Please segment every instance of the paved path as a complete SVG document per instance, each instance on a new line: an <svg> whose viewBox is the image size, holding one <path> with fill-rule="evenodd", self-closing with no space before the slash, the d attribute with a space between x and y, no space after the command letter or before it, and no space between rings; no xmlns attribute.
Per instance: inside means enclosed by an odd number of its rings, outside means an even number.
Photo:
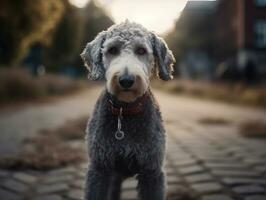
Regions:
<svg viewBox="0 0 266 200"><path fill-rule="evenodd" d="M95 89L90 89L86 92L81 93L62 99L55 103L54 102L50 103L28 106L19 110L8 113L0 113L0 131L1 129L0 139L1 143L0 148L0 156L9 155L15 153L19 150L21 144L21 140L27 137L32 136L39 131L48 127L52 129L61 125L68 119L74 119L79 117L88 115L92 110L96 98L99 94L99 89L97 88Z"/></svg>
<svg viewBox="0 0 266 200"><path fill-rule="evenodd" d="M168 147L166 163L166 170L168 177L168 193L173 195L168 200L181 200L180 195L187 191L197 199L202 200L266 200L266 140L256 139L247 139L240 136L237 132L237 126L241 121L257 119L262 120L266 120L266 116L265 111L229 105L221 103L204 101L185 97L172 96L161 92L156 92L160 103L165 121L168 134ZM84 176L87 164L60 169L58 169L43 173L34 171L20 172L0 171L0 200L18 200L22 199L27 200L73 200L80 199L83 193L84 181ZM81 107L78 99L84 97L84 102L89 95L85 94L68 101L59 103L51 108L47 105L52 113L58 111L62 114L54 116L74 116L73 110L70 107L74 101ZM131 200L136 199L136 180L130 179L123 184L122 200ZM203 125L197 122L204 117L221 117L227 119L233 123L228 125ZM75 116L80 112L85 113L84 108L76 111ZM15 112L9 119L17 118ZM63 119L61 121L53 124L55 126L61 123ZM67 105L67 109L62 105Z"/></svg>

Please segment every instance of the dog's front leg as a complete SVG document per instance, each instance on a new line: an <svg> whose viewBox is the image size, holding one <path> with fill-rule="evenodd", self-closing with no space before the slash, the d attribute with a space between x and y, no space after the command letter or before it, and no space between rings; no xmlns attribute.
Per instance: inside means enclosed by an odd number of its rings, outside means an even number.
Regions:
<svg viewBox="0 0 266 200"><path fill-rule="evenodd" d="M164 200L165 198L165 176L163 172L164 171L159 170L157 171L147 171L144 173L138 175L138 188L139 196L141 200Z"/></svg>
<svg viewBox="0 0 266 200"><path fill-rule="evenodd" d="M107 199L110 179L111 178L110 174L101 169L92 168L92 166L88 171L87 173L85 191L85 200L102 200Z"/></svg>

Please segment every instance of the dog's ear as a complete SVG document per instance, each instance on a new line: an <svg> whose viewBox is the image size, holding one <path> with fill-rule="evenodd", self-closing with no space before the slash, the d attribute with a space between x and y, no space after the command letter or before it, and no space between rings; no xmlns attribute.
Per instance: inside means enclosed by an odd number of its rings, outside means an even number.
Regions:
<svg viewBox="0 0 266 200"><path fill-rule="evenodd" d="M99 80L104 79L105 74L105 70L103 65L102 56L102 46L105 40L106 36L106 31L102 31L104 32L99 33L94 40L88 43L85 48L81 54L81 58L83 59L85 65L88 70L88 78L91 80Z"/></svg>
<svg viewBox="0 0 266 200"><path fill-rule="evenodd" d="M175 59L173 55L171 50L168 47L164 40L155 34L153 32L151 35L152 46L153 48L153 52L155 60L156 70L158 75L160 79L167 81L167 80L171 80L173 77L172 72L173 74L173 64L175 63Z"/></svg>

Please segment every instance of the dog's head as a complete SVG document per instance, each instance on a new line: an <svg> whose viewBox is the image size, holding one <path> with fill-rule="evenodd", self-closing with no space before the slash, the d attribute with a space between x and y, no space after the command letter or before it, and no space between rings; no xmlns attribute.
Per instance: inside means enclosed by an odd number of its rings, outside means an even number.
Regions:
<svg viewBox="0 0 266 200"><path fill-rule="evenodd" d="M159 78L166 81L172 79L173 64L175 60L171 52L164 41L154 33L150 32L140 25L126 21L127 22L112 26L106 31L99 33L97 37L87 45L81 55L89 72L89 79L94 80L106 79L106 85L108 92L116 96L119 101L131 102L145 93L149 85L149 79L154 69L157 73Z"/></svg>

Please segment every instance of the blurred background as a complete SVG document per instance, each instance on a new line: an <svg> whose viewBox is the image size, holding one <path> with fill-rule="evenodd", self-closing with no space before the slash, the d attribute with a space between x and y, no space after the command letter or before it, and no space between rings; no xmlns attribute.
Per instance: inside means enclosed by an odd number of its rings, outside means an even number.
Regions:
<svg viewBox="0 0 266 200"><path fill-rule="evenodd" d="M243 93L239 94L247 86L261 87L265 81L266 74L264 65L266 52L264 50L266 46L265 37L266 9L264 1L205 1L169 0L163 4L160 0L152 1L137 1L107 0L90 1L86 0L68 0L37 2L30 1L12 2L2 0L1 4L0 21L1 30L0 35L0 61L1 79L0 102L14 101L26 99L38 98L38 96L47 96L51 93L68 92L75 83L64 86L64 81L61 81L62 89L53 79L54 75L63 75L73 79L84 78L86 73L79 55L86 43L94 38L96 34L114 24L128 19L142 24L149 29L158 33L165 39L176 57L175 76L179 81L175 87L171 84L170 89L177 90L184 87L184 92L189 92L187 86L189 81L193 86L193 81L206 82L222 82L226 85L234 83L232 87L237 91L237 101L242 101L254 104L263 104L265 97L252 90L242 98ZM189 80L186 84L179 80ZM18 83L11 83L14 78ZM32 80L30 76L39 77ZM47 83L51 88L47 88Z"/></svg>
<svg viewBox="0 0 266 200"><path fill-rule="evenodd" d="M174 81L163 82L153 78L151 83L160 104L167 128L169 140L166 167L169 189L168 199L237 200L266 199L266 111L266 0L260 0L137 0L12 0L0 0L0 199L26 199L80 199L83 193L84 177L88 161L84 141L86 123L102 86L88 81L85 68L79 55L87 44L101 31L112 25L127 20L137 22L163 37L176 58ZM134 180L130 180L123 186L122 199L136 199Z"/></svg>

